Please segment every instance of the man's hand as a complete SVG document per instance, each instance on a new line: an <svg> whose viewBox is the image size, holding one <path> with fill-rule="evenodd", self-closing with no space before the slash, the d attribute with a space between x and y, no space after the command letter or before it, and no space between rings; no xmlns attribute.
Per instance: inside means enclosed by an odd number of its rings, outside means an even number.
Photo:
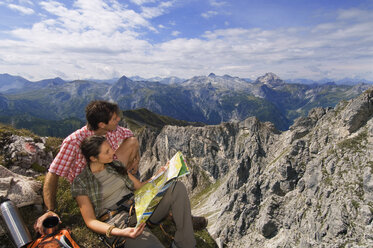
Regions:
<svg viewBox="0 0 373 248"><path fill-rule="evenodd" d="M128 170L132 175L136 175L137 174L139 165L140 159L139 153L137 153L133 159L129 164L129 166Z"/></svg>
<svg viewBox="0 0 373 248"><path fill-rule="evenodd" d="M49 211L47 212L38 218L34 224L34 228L36 232L41 233L39 234L43 235L45 234L43 226L43 222L47 217L54 216L58 217L60 219L58 215L55 213L51 211Z"/></svg>

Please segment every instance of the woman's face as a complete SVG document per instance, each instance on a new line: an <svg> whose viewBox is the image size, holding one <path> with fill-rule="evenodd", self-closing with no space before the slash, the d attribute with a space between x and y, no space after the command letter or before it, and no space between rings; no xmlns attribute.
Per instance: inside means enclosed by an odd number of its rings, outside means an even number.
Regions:
<svg viewBox="0 0 373 248"><path fill-rule="evenodd" d="M107 141L104 141L101 146L100 148L100 152L97 159L98 159L98 162L103 163L111 163L113 161L113 157L115 152L114 151L111 147Z"/></svg>

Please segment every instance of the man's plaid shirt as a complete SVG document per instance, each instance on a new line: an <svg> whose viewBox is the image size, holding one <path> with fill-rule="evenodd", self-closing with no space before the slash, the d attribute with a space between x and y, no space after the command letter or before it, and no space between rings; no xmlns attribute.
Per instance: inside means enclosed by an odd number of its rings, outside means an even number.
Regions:
<svg viewBox="0 0 373 248"><path fill-rule="evenodd" d="M93 131L88 129L86 125L84 127L76 131L70 135L64 140L62 144L59 152L49 167L49 171L58 175L66 178L72 183L75 177L80 174L86 165L86 161L80 149L80 145L85 138L93 135L95 133ZM107 132L106 137L113 150L116 151L124 139L134 136L131 130L118 126L116 130Z"/></svg>

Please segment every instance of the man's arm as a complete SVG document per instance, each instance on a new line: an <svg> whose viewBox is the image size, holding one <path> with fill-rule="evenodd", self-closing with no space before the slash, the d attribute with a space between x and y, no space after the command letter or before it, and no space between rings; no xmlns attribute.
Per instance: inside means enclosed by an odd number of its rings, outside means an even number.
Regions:
<svg viewBox="0 0 373 248"><path fill-rule="evenodd" d="M44 229L42 224L45 219L50 216L55 216L60 217L53 211L55 211L56 203L56 195L59 176L53 173L49 172L48 172L45 179L43 190L43 194L44 202L48 211L38 218L34 225L34 228L36 232L38 232L43 235L44 233Z"/></svg>
<svg viewBox="0 0 373 248"><path fill-rule="evenodd" d="M44 185L43 190L43 196L45 205L48 211L54 211L56 207L56 195L58 183L59 176L58 175L54 173L48 172L46 176Z"/></svg>

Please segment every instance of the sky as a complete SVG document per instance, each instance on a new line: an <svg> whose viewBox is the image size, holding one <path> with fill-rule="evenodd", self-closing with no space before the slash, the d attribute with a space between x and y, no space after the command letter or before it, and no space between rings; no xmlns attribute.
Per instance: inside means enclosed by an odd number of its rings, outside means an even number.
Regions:
<svg viewBox="0 0 373 248"><path fill-rule="evenodd" d="M20 76L32 81L57 77L67 80L86 79L108 79L124 76L140 76L144 78L177 76L184 79L211 73L255 79L271 71L283 79L294 79L301 78L317 80L327 78L336 79L351 78L373 80L373 0L159 0L66 0L60 1L44 0L0 0L0 73L7 73Z"/></svg>

